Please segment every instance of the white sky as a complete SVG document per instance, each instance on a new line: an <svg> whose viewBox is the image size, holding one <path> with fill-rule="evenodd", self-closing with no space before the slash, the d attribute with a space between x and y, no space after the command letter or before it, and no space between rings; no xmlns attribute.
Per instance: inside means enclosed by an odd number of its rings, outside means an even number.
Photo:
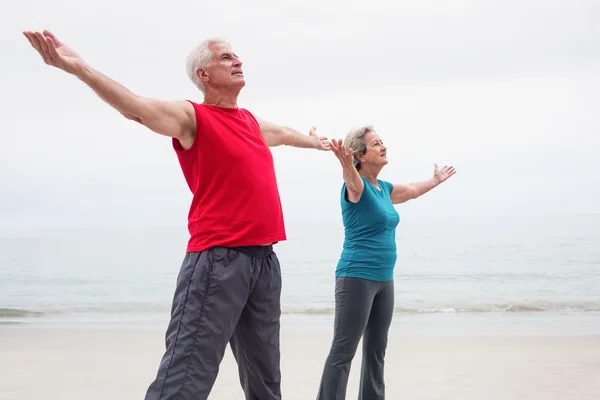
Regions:
<svg viewBox="0 0 600 400"><path fill-rule="evenodd" d="M30 227L89 225L100 223L185 224L190 197L169 140L121 117L76 78L45 65L20 32L48 29L82 55L87 62L138 94L167 99L203 99L185 74L185 59L192 46L209 35L228 38L243 61L247 83L238 104L264 118L307 132L315 124L320 134L341 138L353 127L372 123L387 143L390 162L380 177L395 182L428 179L434 164L453 164L459 172L448 183L413 203L399 207L399 212L412 218L447 215L506 216L539 213L600 212L600 182L595 161L600 147L598 111L600 102L600 2L592 0L380 1L304 1L201 2L83 1L3 0L0 33L3 66L0 83L0 229L9 231ZM287 221L338 219L341 170L334 155L308 150L273 148Z"/></svg>

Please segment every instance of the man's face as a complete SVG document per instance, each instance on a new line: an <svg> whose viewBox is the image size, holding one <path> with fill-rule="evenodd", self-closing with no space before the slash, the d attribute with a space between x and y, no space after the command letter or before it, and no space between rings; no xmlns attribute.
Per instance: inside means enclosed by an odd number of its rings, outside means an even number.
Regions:
<svg viewBox="0 0 600 400"><path fill-rule="evenodd" d="M223 91L240 90L245 84L244 76L242 70L242 63L237 56L228 45L220 43L211 45L211 50L213 54L213 58L206 67L199 69L198 73L206 88L210 88L216 91Z"/></svg>

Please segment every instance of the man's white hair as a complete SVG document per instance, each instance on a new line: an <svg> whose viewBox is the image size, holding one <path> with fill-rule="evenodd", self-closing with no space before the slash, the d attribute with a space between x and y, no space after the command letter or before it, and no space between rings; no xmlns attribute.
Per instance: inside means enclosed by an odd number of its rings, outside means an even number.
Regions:
<svg viewBox="0 0 600 400"><path fill-rule="evenodd" d="M188 76L197 87L204 93L205 89L203 82L200 79L197 74L198 69L207 66L214 56L211 46L215 44L223 44L230 46L229 42L220 38L210 38L203 41L191 50L187 58L186 68Z"/></svg>

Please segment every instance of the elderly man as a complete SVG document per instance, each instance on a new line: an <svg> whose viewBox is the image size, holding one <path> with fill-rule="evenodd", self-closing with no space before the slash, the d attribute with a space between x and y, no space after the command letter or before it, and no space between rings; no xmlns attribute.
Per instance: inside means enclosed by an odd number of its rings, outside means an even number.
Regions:
<svg viewBox="0 0 600 400"><path fill-rule="evenodd" d="M279 263L272 245L286 239L285 229L272 156L268 146L288 145L296 147L329 150L328 139L316 136L313 128L308 135L258 119L237 104L238 95L245 84L241 61L226 41L206 40L193 50L188 57L187 70L192 81L205 95L201 104L190 101L164 101L137 96L118 83L90 67L79 55L59 41L52 33L45 31L23 33L46 63L74 75L95 91L97 95L127 118L138 122L155 132L170 137L188 186L193 194L188 223L190 238L177 281L166 338L166 349L155 379L147 390L146 400L207 399L216 378L228 342L239 365L240 382L248 399L267 400L280 399L280 308L281 276Z"/></svg>

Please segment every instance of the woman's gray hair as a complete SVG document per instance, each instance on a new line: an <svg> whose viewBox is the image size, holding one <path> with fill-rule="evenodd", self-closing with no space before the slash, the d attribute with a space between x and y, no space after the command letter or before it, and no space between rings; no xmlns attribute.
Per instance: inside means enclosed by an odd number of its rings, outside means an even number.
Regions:
<svg viewBox="0 0 600 400"><path fill-rule="evenodd" d="M187 58L186 68L188 76L192 81L200 90L203 94L205 91L204 85L197 74L198 69L208 65L214 56L211 46L215 44L224 44L230 46L229 42L223 39L217 38L210 38L203 41L191 50Z"/></svg>
<svg viewBox="0 0 600 400"><path fill-rule="evenodd" d="M348 150L352 152L354 161L354 165L358 171L360 168L360 161L357 157L357 155L363 155L366 153L367 145L366 147L365 136L370 132L374 132L374 129L372 125L368 125L359 128L348 133L345 139L343 144Z"/></svg>

